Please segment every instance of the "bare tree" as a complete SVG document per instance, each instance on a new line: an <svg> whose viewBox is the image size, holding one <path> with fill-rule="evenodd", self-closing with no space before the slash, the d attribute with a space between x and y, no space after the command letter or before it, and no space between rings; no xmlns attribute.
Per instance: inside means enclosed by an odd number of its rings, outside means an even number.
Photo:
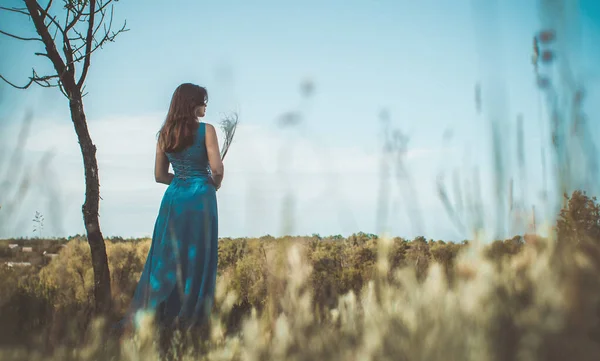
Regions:
<svg viewBox="0 0 600 361"><path fill-rule="evenodd" d="M113 3L119 0L62 0L61 5L53 4L53 0L49 0L41 4L35 0L23 0L24 7L8 7L0 6L0 10L29 18L34 26L38 37L28 37L0 30L1 34L20 41L40 42L45 50L34 55L45 57L52 63L54 71L49 74L39 74L34 68L28 81L23 85L19 85L0 75L1 79L15 88L26 89L35 84L46 88L57 87L68 100L71 117L78 140L83 158L86 191L82 211L88 241L90 246L94 273L94 291L96 312L105 313L110 309L111 299L110 277L104 240L99 225L99 180L95 146L92 141L87 125L83 104L83 98L85 94L85 82L91 62L92 54L108 42L112 42L121 33L127 30L125 25L113 32Z"/></svg>

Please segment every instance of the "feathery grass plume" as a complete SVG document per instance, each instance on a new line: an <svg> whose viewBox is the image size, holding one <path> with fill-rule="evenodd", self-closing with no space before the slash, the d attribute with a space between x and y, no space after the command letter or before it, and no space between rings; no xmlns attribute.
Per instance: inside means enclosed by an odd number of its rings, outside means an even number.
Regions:
<svg viewBox="0 0 600 361"><path fill-rule="evenodd" d="M54 214L49 220L52 229L57 230L62 229L61 218L61 197L52 167L52 160L55 154L50 150L44 151L42 155L34 164L30 164L26 156L26 147L32 131L32 125L34 120L32 111L27 110L23 116L18 127L18 133L15 138L11 131L11 122L6 119L0 119L0 234L8 234L21 233L26 227L28 220L24 214L26 210L26 205L34 195L36 189L44 196L49 198L46 211L47 214ZM40 238L44 220L37 212L34 221L39 226L35 228ZM13 145L9 140L11 135L15 141ZM4 102L0 93L0 106ZM9 146L15 147L10 150Z"/></svg>
<svg viewBox="0 0 600 361"><path fill-rule="evenodd" d="M24 199L30 191L31 169L24 169L24 163L23 158L24 148L30 132L32 121L32 115L28 112L24 117L17 137L15 147L12 152L8 152L2 151L2 158L0 158L0 169L3 170L0 180L0 234L13 229L18 217L18 209ZM0 133L0 144L2 148L7 148L6 144L8 140L4 136L8 133L4 129Z"/></svg>
<svg viewBox="0 0 600 361"><path fill-rule="evenodd" d="M384 109L379 112L379 119L382 125L382 145L380 157L380 162L379 175L380 179L376 218L377 224L377 231L382 234L388 231L389 223L393 217L390 217L394 204L390 203L392 182L389 180L394 177L398 186L398 190L400 194L396 201L401 201L405 207L406 214L411 221L413 228L413 232L420 233L424 231L424 224L421 213L419 198L415 191L414 180L408 170L406 162L409 149L409 136L399 128L391 126L391 118L389 110Z"/></svg>
<svg viewBox="0 0 600 361"><path fill-rule="evenodd" d="M33 220L32 218L32 222L34 222L33 231L34 235L37 231L37 236L40 240L42 237L42 233L44 226L44 218L43 214L38 211L36 211Z"/></svg>
<svg viewBox="0 0 600 361"><path fill-rule="evenodd" d="M224 159L233 141L234 136L239 122L238 114L235 112L229 115L225 115L222 119L220 123L220 127L223 132L225 137L221 151L221 158Z"/></svg>

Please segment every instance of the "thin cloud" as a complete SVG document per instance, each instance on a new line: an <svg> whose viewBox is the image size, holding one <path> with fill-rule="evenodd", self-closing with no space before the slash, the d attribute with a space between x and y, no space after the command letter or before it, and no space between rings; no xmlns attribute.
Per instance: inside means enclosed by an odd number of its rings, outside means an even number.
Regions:
<svg viewBox="0 0 600 361"><path fill-rule="evenodd" d="M378 149L366 150L359 147L329 144L325 147L305 139L284 137L278 129L259 126L242 122L239 126L236 137L225 162L226 176L223 187L218 194L220 205L221 235L258 236L266 233L277 235L280 229L282 203L287 191L291 189L295 206L295 232L299 234L311 234L315 232L346 233L361 231L373 231L377 197L380 155ZM165 188L154 182L153 174L156 133L163 121L162 113L135 117L116 117L90 120L90 131L97 147L102 197L100 212L103 232L108 235L135 236L151 234L159 203ZM71 123L50 119L39 119L25 151L25 158L33 159L50 148L54 155L53 166L60 169L58 186L69 202L61 205L62 209L54 211L61 213L64 235L82 232L79 203L83 202L84 182L81 155ZM405 157L407 169L418 179L427 179L432 164L437 164L435 159L443 154L448 155L448 149L440 148L410 149ZM432 182L418 181L417 191L424 194L424 204L432 204L435 200ZM290 158L283 176L278 166L278 152L284 146L290 148ZM52 218L54 214L46 214L46 219Z"/></svg>

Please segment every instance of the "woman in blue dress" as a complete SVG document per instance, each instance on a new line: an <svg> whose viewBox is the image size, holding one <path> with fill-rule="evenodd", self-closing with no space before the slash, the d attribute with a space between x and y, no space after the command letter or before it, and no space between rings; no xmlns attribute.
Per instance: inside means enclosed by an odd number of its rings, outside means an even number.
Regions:
<svg viewBox="0 0 600 361"><path fill-rule="evenodd" d="M198 121L206 114L207 89L194 84L186 83L179 86L173 94L166 119L158 134L155 163L155 181L169 186L164 194L154 228L151 245L144 268L126 316L120 324L129 329L139 326L139 316L148 311L154 313L156 321L161 328L177 327L187 329L205 325L209 318L213 302L217 270L218 242L218 219L216 193L222 182L224 170L215 129L212 125ZM169 163L175 172L169 174Z"/></svg>

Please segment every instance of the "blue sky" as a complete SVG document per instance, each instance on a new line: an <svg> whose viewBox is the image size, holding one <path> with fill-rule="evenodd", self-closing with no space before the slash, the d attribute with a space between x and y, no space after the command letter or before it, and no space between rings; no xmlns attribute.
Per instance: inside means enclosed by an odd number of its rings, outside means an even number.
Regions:
<svg viewBox="0 0 600 361"><path fill-rule="evenodd" d="M235 1L207 2L180 0L167 7L163 1L145 1L143 6L131 0L115 3L116 23L126 18L130 30L95 54L87 82L86 112L98 153L102 191L101 224L105 235L138 236L150 235L164 186L153 183L154 137L164 118L173 89L182 82L194 82L208 87L210 100L205 121L217 124L222 113L238 109L242 123L225 164L227 176L219 193L220 229L221 236L279 235L286 231L299 235L377 232L376 212L380 173L381 127L378 117L382 109L388 109L392 124L410 136L405 164L415 188L393 179L387 192L393 201L387 230L396 236L413 237L421 234L433 239L460 240L471 237L470 232L456 228L444 211L436 190L436 178L442 173L449 182L458 170L465 195L474 185L464 185L474 167L479 167L488 228L494 228L493 177L489 114L502 118L503 154L507 172L516 174L514 124L518 113L524 116L528 172L524 206L542 208L538 195L541 188L540 146L544 140L539 119L547 115L540 106L531 60L533 34L541 28L537 2L529 1L314 1L295 3L279 1ZM34 164L47 149L55 151L49 175L40 176L15 221L0 230L0 236L31 236L31 219L36 209L46 215L46 231L50 236L83 233L80 211L83 195L80 153L68 114L67 102L58 91L34 88L25 92L2 87L4 101L0 110L5 134L13 134L26 109L34 110L34 131L27 145L26 161ZM589 105L598 98L596 65L599 59L600 6L592 0L582 0L569 19L578 14L581 42L575 53L577 76L587 81ZM8 50L0 61L0 72L15 82L23 82L33 65L48 69L44 59L32 56L37 46L0 37L0 48ZM31 35L32 25L17 16L0 14L1 29ZM284 130L276 124L281 114L300 110L304 116L299 126ZM285 228L281 209L286 192L293 194L295 212L291 228ZM316 90L310 98L302 99L299 89L303 81L313 81ZM484 111L479 115L475 105L475 84L481 83ZM50 180L63 199L58 205L45 184ZM277 153L284 148L290 151L281 169ZM598 105L586 109L591 120L599 115ZM417 201L421 222L415 223L413 202ZM474 218L465 213L463 219L467 224Z"/></svg>

